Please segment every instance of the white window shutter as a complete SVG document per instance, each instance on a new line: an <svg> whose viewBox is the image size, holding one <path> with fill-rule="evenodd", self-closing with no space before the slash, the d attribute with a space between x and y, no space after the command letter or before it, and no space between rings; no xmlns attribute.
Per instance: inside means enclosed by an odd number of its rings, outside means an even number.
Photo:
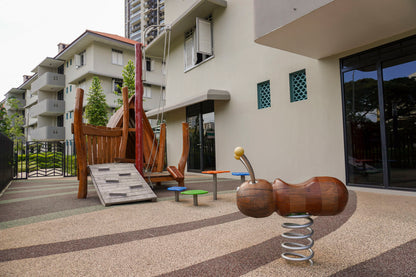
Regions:
<svg viewBox="0 0 416 277"><path fill-rule="evenodd" d="M201 54L212 55L212 41L211 22L200 18L196 18L196 52Z"/></svg>
<svg viewBox="0 0 416 277"><path fill-rule="evenodd" d="M193 36L191 36L185 40L185 67L186 69L189 68L195 64L194 51L194 41Z"/></svg>
<svg viewBox="0 0 416 277"><path fill-rule="evenodd" d="M80 65L81 67L81 56L80 55L76 55L74 56L75 60L75 65L79 67Z"/></svg>
<svg viewBox="0 0 416 277"><path fill-rule="evenodd" d="M122 53L118 53L118 59L117 64L119 65L123 65L123 54Z"/></svg>

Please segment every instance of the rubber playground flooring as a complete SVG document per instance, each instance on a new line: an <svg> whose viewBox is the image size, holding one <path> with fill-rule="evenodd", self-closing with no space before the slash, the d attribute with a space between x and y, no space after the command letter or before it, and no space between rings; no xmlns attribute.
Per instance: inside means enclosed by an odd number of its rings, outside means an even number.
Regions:
<svg viewBox="0 0 416 277"><path fill-rule="evenodd" d="M416 276L416 193L403 193L369 189L349 188L349 201L346 208L341 214L331 217L314 217L314 265L310 266L308 262L288 262L281 258L282 249L280 244L286 240L280 235L288 230L282 228L280 224L291 221L276 214L258 219L243 216L238 210L235 199L235 190L241 181L236 179L218 178L218 200L212 200L212 176L192 176L186 179L185 185L190 189L203 189L211 192L198 197L199 206L193 206L193 198L181 194L179 203L174 201L174 193L165 189L174 183L168 183L154 189L158 197L158 202L144 202L106 207L102 206L91 182L87 199L77 199L77 180L73 178L50 179L46 178L13 181L0 197L0 276Z"/></svg>

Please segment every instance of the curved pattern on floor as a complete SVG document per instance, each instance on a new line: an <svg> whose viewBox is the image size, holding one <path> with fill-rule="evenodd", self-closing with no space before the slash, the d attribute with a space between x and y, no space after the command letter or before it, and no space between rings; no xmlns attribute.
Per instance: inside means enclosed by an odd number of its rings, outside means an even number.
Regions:
<svg viewBox="0 0 416 277"><path fill-rule="evenodd" d="M133 231L68 241L1 250L0 253L0 262L4 262L72 252L119 244L178 233L194 230L201 228L218 225L246 218L241 213L236 212L229 214L191 222ZM281 250L280 245L282 241L281 236L279 235L256 245L233 252L178 270L170 272L160 276L211 276L216 275L219 271L224 276L239 276L247 272L251 271L272 261L280 258ZM344 212L335 217L316 217L315 222L314 229L317 230L314 236L315 240L325 236L339 228L349 219L356 209L356 197L355 193L351 192L349 202Z"/></svg>
<svg viewBox="0 0 416 277"><path fill-rule="evenodd" d="M185 268L164 274L158 276L168 276L172 277L179 276L218 276L217 273L221 271L221 275L230 277L235 276L240 276L257 268L280 258L282 251L281 244L283 241L282 237L279 235L262 243L225 255ZM337 229L345 223L352 215L356 209L357 200L356 193L350 192L348 205L343 212L335 217L319 217L314 220L313 230L316 230L313 239L317 240L329 234Z"/></svg>

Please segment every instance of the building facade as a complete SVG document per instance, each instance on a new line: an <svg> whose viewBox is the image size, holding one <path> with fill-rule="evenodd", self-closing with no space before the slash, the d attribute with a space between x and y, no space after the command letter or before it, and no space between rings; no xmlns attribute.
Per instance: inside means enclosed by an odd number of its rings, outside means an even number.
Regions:
<svg viewBox="0 0 416 277"><path fill-rule="evenodd" d="M109 117L118 105L117 100L122 98L114 93L117 89L117 85L122 86L123 81L122 72L129 60L135 61L135 47L136 41L115 35L87 30L71 43L67 44L59 43L58 48L58 54L53 58L47 57L32 70L33 75L25 78L24 82L16 91L23 95L25 100L25 137L27 141L39 140L44 141L72 141L71 125L73 121L73 115L75 104L75 95L77 87L85 90L84 106L87 102L87 96L93 77L97 76L100 80L109 110ZM149 110L158 106L162 94L161 90L159 73L161 69L149 62L145 70L149 80L146 84L144 98L144 109Z"/></svg>
<svg viewBox="0 0 416 277"><path fill-rule="evenodd" d="M258 177L273 181L276 177L291 183L304 181L312 176L334 176L350 185L360 185L384 188L415 189L416 158L414 128L410 128L415 122L414 82L415 64L416 7L412 1L353 1L349 0L295 1L263 1L235 0L216 0L180 1L170 0L165 2L165 20L171 27L171 43L167 79L166 103L164 110L168 128L168 163L175 163L181 152L181 122L186 121L190 124L191 150L188 162L188 171L200 171L209 169L241 171L245 168L233 157L233 149L237 146L244 147ZM165 31L146 47L147 57L160 57L163 52ZM400 89L401 98L391 97L397 92L392 89ZM148 116L159 114L159 110L148 111Z"/></svg>
<svg viewBox="0 0 416 277"><path fill-rule="evenodd" d="M165 0L125 0L125 36L136 41L146 44L150 43L162 30L163 32L163 26L165 22L164 16ZM154 28L147 28L150 26L161 26Z"/></svg>

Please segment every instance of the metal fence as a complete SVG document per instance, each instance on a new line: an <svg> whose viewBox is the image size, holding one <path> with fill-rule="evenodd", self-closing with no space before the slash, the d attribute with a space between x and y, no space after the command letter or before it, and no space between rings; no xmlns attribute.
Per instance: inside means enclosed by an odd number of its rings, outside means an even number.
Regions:
<svg viewBox="0 0 416 277"><path fill-rule="evenodd" d="M8 138L8 137L1 133L0 134L0 147L1 151L0 156L0 192L4 189L13 178L14 173L13 166L13 141Z"/></svg>
<svg viewBox="0 0 416 277"><path fill-rule="evenodd" d="M30 141L26 142L20 141L15 143L15 153L14 157L15 171L14 179L25 179L35 177L66 176L64 177L77 176L75 147L73 141Z"/></svg>

